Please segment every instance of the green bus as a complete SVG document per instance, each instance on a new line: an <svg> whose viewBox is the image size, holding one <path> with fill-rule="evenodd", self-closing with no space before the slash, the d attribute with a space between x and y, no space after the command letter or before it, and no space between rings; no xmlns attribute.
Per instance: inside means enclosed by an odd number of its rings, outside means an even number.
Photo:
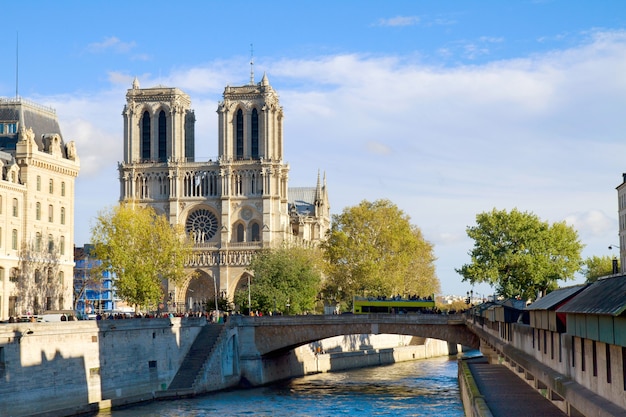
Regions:
<svg viewBox="0 0 626 417"><path fill-rule="evenodd" d="M419 312L435 308L434 296L430 296L426 298L411 298L407 299L396 297L361 297L355 296L353 300L353 314L359 314L382 313L391 313L402 314Z"/></svg>

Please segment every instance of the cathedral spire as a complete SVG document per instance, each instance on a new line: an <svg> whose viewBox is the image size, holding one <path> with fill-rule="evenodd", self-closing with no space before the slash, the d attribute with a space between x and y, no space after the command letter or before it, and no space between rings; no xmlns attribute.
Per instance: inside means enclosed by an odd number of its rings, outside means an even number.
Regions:
<svg viewBox="0 0 626 417"><path fill-rule="evenodd" d="M322 188L320 178L320 171L318 168L317 181L316 188L315 203L318 204L321 202L322 198Z"/></svg>
<svg viewBox="0 0 626 417"><path fill-rule="evenodd" d="M254 67L253 48L253 44L250 44L250 85L254 85Z"/></svg>

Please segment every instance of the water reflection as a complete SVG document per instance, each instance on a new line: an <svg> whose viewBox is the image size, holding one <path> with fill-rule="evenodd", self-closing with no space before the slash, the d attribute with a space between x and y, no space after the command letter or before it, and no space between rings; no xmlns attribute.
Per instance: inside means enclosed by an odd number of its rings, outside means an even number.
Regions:
<svg viewBox="0 0 626 417"><path fill-rule="evenodd" d="M136 416L157 417L206 416L370 416L427 416L460 417L464 415L459 394L456 359L438 358L334 373L320 374L294 379L270 386L245 390L237 390L215 393L189 399L157 402L125 409L99 413L98 417L125 417Z"/></svg>

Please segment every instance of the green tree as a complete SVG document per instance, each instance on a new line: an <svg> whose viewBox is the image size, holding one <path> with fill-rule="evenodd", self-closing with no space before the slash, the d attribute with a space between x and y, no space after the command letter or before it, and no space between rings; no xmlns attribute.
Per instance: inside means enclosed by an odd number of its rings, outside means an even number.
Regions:
<svg viewBox="0 0 626 417"><path fill-rule="evenodd" d="M470 253L472 263L463 265L457 272L463 276L463 280L472 283L488 283L496 288L497 294L507 297L517 297L527 300L533 300L540 294L545 294L557 287L557 280L573 279L575 272L580 269L582 245L575 230L563 222L558 222L551 225L539 219L536 215L514 209L510 212L494 209L490 212L484 212L476 216L477 225L467 228L467 235L474 240L474 247Z"/></svg>
<svg viewBox="0 0 626 417"><path fill-rule="evenodd" d="M181 226L172 227L165 216L158 215L152 208L133 205L129 203L116 206L109 210L99 213L95 225L91 231L95 257L102 262L94 273L101 274L102 270L108 270L115 274L116 293L122 299L135 306L154 307L164 299L164 279L179 283L185 278L184 263L191 252L192 244L186 237Z"/></svg>
<svg viewBox="0 0 626 417"><path fill-rule="evenodd" d="M584 266L582 271L588 283L594 282L600 277L610 275L613 273L613 259L609 256L594 256L585 259L583 263Z"/></svg>
<svg viewBox="0 0 626 417"><path fill-rule="evenodd" d="M383 199L372 202L363 201L357 206L345 208L341 214L333 216L333 221L327 239L323 245L327 277L324 287L324 297L351 305L353 296L358 295L362 296L419 295L424 296L433 294L439 291L440 285L435 273L433 245L425 240L420 229L410 223L410 217L388 200Z"/></svg>
<svg viewBox="0 0 626 417"><path fill-rule="evenodd" d="M267 313L271 311L294 314L313 310L320 289L321 273L319 266L319 256L314 249L291 247L261 251L252 259L249 269L254 275L251 281L250 294L252 311L258 310ZM248 303L248 288L237 290L235 297L235 303L241 308L247 311Z"/></svg>

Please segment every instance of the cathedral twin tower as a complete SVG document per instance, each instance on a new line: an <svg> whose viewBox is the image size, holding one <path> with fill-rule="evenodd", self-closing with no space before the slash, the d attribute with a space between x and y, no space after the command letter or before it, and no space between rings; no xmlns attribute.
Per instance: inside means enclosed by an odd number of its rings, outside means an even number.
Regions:
<svg viewBox="0 0 626 417"><path fill-rule="evenodd" d="M260 83L235 87L226 87L218 107L218 156L216 160L195 161L195 117L189 96L177 88L158 87L141 89L136 79L128 91L124 111L124 160L119 164L120 184L120 201L130 201L151 206L159 213L168 216L171 224L183 224L189 237L195 241L193 255L188 264L189 278L180 288L168 287L178 309L200 309L203 302L212 301L217 296L231 299L237 287L247 285L249 276L246 268L255 252L261 249L278 247L283 244L314 245L323 238L330 225L330 212L325 180L318 179L315 187L288 188L289 166L283 160L283 111L276 93L265 74Z"/></svg>

